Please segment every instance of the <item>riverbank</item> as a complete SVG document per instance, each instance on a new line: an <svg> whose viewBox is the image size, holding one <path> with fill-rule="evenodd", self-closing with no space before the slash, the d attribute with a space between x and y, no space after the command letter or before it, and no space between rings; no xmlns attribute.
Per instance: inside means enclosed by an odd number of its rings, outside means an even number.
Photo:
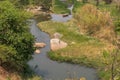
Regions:
<svg viewBox="0 0 120 80"><path fill-rule="evenodd" d="M107 42L101 41L98 39L94 38L90 36L80 34L80 32L78 27L75 22L74 24L74 19L72 20L64 23L51 21L47 21L39 23L38 25L41 30L47 33L53 38L53 34L57 32L63 35L64 36L60 39L62 40L66 42L67 42L68 46L66 48L55 51L52 51L48 52L48 55L50 59L61 62L67 62L76 64L85 65L89 67L92 67L97 69L100 80L109 80L111 76L112 72L111 69L112 59L111 54L114 47L111 43ZM109 5L105 5L104 3L100 3L99 7L98 5L99 10L104 11L105 8L107 10L105 11L112 13L110 14L116 18L119 16L119 15L116 9L115 9L113 4ZM52 9L54 13L61 14L68 13L67 10L67 8L65 4L57 2L55 2L54 7ZM81 7L86 4L76 1L74 2L73 15L77 12L77 10ZM92 2L91 4L95 5L96 4ZM115 19L114 24L116 21ZM63 7L60 6L63 5ZM59 5L60 4L62 5Z"/></svg>
<svg viewBox="0 0 120 80"><path fill-rule="evenodd" d="M33 55L33 59L28 62L28 63L31 68L37 75L42 76L44 80L49 80L47 79L56 80L64 80L72 78L73 80L73 78L77 79L75 78L79 79L83 77L87 78L85 79L94 80L98 80L98 77L96 75L96 70L92 68L84 67L86 66L81 66L73 64L65 63L66 62L61 63L54 61L48 58L47 55L48 55L47 52L50 51L50 38L48 34L44 32L43 32L40 30L39 29L36 25L37 22L35 20L31 20L32 22L31 26L30 27L31 32L36 38L36 42L44 42L47 46L43 48L39 49L41 50L41 53L39 54L35 54Z"/></svg>
<svg viewBox="0 0 120 80"><path fill-rule="evenodd" d="M67 8L72 5L72 2L70 6L70 2L66 1L54 0L53 0L52 5L50 9L45 9L41 6L33 5L27 5L25 8L26 11L31 13L35 16L40 15L49 15L53 13L58 14L64 14L62 15L66 14L70 14L70 10Z"/></svg>
<svg viewBox="0 0 120 80"><path fill-rule="evenodd" d="M60 61L65 62L63 61L73 63L77 64L75 63L82 65L82 64L87 66L97 68L99 72L100 69L101 71L101 68L105 67L106 64L105 63L103 60L104 60L104 56L103 52L107 49L107 51L112 50L108 47L112 46L108 44L100 41L98 39L92 38L92 37L79 34L78 27L77 28L74 24L70 24L73 22L62 23L60 22L48 21L44 21L46 22L42 22L38 24L38 25L41 30L46 32L50 34L51 38L52 38L54 33L57 32L63 35L63 37L61 39L66 42L67 42L68 46L67 48L66 46L66 48L55 51L50 51L48 55L52 60L56 60L62 62ZM102 73L100 73L99 77L104 79L103 73L106 73L106 71ZM107 80L106 77L105 79ZM103 69L102 71L104 71ZM109 75L110 77L110 74Z"/></svg>

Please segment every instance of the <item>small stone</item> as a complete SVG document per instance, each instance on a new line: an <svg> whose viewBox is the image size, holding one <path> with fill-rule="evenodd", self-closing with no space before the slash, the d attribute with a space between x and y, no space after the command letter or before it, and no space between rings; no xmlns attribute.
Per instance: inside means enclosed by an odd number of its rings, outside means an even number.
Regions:
<svg viewBox="0 0 120 80"><path fill-rule="evenodd" d="M44 43L36 43L35 42L34 47L38 48L42 48L46 46L46 44Z"/></svg>
<svg viewBox="0 0 120 80"><path fill-rule="evenodd" d="M36 49L35 52L35 53L40 54L40 49Z"/></svg>

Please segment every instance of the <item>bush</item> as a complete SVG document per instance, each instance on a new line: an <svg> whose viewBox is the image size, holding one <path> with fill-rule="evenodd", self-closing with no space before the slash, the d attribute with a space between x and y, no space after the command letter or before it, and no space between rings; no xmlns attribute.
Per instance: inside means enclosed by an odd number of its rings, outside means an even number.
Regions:
<svg viewBox="0 0 120 80"><path fill-rule="evenodd" d="M115 23L116 28L116 32L120 35L120 19L118 19Z"/></svg>
<svg viewBox="0 0 120 80"><path fill-rule="evenodd" d="M107 39L109 40L111 36L115 36L114 33L115 35L114 31L114 27L113 24L112 19L109 12L105 12L105 11L103 12L99 10L94 6L90 4L86 4L86 5L82 7L82 8L78 10L74 17L75 17L76 21L76 22L78 25L80 29L80 32L84 34L91 35L98 38Z"/></svg>
<svg viewBox="0 0 120 80"><path fill-rule="evenodd" d="M10 64L10 65L14 64L14 67L16 67L16 69L21 70L25 70L22 68L26 67L28 61L32 58L32 54L34 50L33 46L34 38L29 31L29 29L27 25L27 21L30 16L27 15L30 15L25 12L16 8L15 7L13 4L8 1L1 1L0 4L0 44L2 45L5 45L10 47L5 47L5 49L3 53L0 53L0 55L6 55L6 51L7 50L8 50L9 48L11 52L11 50L11 48L15 50L16 52L16 54L12 54L12 51L10 55L8 52L9 55L5 56L9 58L9 57L13 60L11 64L8 59L6 62ZM0 57L1 60L4 61L3 58ZM3 47L4 50L4 46Z"/></svg>
<svg viewBox="0 0 120 80"><path fill-rule="evenodd" d="M15 55L17 54L15 53L17 53L15 49L9 46L1 45L0 46L0 65L1 65L5 62L10 62L13 66L12 62L13 64L14 60L12 57Z"/></svg>

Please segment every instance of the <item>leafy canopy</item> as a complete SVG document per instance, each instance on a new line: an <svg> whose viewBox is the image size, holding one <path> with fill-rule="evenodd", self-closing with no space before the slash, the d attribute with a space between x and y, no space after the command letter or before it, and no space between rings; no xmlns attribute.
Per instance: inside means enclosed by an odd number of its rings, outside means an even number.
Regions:
<svg viewBox="0 0 120 80"><path fill-rule="evenodd" d="M28 22L27 21L30 16L30 14L29 14L24 11L17 9L13 4L8 1L1 1L0 4L0 49L1 47L0 52L0 60L9 63L15 67L17 67L17 69L22 69L26 64L29 59L31 59L31 54L32 54L34 49L33 47L34 37L30 34L28 26ZM9 57L13 60L11 60L7 57ZM3 64L2 62L1 64Z"/></svg>

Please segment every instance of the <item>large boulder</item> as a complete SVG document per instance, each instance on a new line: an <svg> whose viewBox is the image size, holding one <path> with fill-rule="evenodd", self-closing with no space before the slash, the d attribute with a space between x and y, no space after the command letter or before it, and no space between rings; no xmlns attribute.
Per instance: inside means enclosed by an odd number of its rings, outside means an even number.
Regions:
<svg viewBox="0 0 120 80"><path fill-rule="evenodd" d="M46 46L46 44L44 43L36 43L35 42L34 47L38 48L42 48Z"/></svg>
<svg viewBox="0 0 120 80"><path fill-rule="evenodd" d="M64 43L66 42L59 40L61 39L58 39L54 38L50 40L51 50L55 51L56 50L61 49L67 47L67 43Z"/></svg>

